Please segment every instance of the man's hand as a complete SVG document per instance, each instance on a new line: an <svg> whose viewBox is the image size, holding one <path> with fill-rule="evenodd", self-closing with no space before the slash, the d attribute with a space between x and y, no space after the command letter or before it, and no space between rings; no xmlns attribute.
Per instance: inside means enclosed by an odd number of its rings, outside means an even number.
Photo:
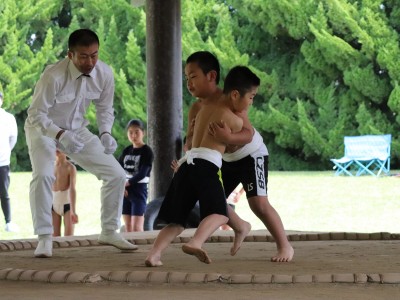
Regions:
<svg viewBox="0 0 400 300"><path fill-rule="evenodd" d="M74 132L65 130L61 135L58 140L62 147L65 152L70 153L77 153L81 151L84 147L84 145L79 138Z"/></svg>
<svg viewBox="0 0 400 300"><path fill-rule="evenodd" d="M100 138L101 140L101 142L105 149L104 153L109 154L113 154L117 148L117 144L116 140L112 137L110 133L106 132L107 133L102 133Z"/></svg>
<svg viewBox="0 0 400 300"><path fill-rule="evenodd" d="M227 125L225 122L221 121L222 122L210 122L208 130L209 134L213 136L214 138L220 142L227 144L231 143L229 139L231 135L231 130Z"/></svg>

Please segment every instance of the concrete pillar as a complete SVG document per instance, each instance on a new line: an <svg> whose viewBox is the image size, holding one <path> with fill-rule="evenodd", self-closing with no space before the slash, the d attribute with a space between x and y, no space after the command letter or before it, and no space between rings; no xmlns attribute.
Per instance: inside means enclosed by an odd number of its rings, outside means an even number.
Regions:
<svg viewBox="0 0 400 300"><path fill-rule="evenodd" d="M173 176L170 166L171 161L180 156L182 149L182 143L181 136L183 124L182 107L182 62L181 29L181 0L146 0L146 53L147 75L147 89L148 143L153 149L155 158L150 179L149 196L150 201L165 194Z"/></svg>

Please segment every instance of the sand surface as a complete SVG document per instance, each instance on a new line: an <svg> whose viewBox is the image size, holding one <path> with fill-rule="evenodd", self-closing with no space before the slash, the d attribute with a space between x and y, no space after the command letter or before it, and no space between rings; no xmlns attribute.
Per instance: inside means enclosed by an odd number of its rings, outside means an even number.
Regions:
<svg viewBox="0 0 400 300"><path fill-rule="evenodd" d="M115 248L108 246L99 246L96 242L97 236L57 238L54 243L53 257L48 259L33 258L35 240L10 241L0 241L0 299L116 299L144 297L151 299L400 299L400 234L377 233L365 234L343 233L315 233L287 232L296 253L291 263L277 263L269 261L276 251L275 245L267 231L259 230L251 232L235 257L229 255L233 234L228 231L218 231L204 247L212 260L211 264L203 264L193 256L182 253L181 245L193 235L193 230L186 230L165 252L162 258L164 266L155 268L145 267L144 261L157 232L149 232L125 234L126 238L134 241L139 245L139 249L132 253L122 253Z"/></svg>

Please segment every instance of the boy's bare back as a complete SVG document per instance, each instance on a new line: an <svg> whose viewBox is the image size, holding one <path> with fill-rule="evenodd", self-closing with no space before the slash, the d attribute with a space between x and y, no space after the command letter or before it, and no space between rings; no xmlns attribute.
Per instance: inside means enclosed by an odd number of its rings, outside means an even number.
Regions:
<svg viewBox="0 0 400 300"><path fill-rule="evenodd" d="M242 128L243 124L243 120L237 116L233 113L229 106L229 99L223 96L218 102L214 103L203 104L200 109L195 118L194 131L192 143L192 147L195 148L203 147L219 151L222 155L225 152L226 146L225 144L218 141L211 135L208 132L209 124L213 122L218 122L216 123L224 122L231 129L232 133L239 132Z"/></svg>

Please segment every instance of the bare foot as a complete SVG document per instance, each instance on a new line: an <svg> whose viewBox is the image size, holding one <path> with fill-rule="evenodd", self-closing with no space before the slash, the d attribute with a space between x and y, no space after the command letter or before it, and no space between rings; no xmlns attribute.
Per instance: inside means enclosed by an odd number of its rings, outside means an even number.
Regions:
<svg viewBox="0 0 400 300"><path fill-rule="evenodd" d="M190 246L186 244L185 243L182 247L182 251L186 253L187 254L196 256L199 260L200 261L204 263L209 264L211 263L211 259L208 256L207 252L204 250L200 248L195 248Z"/></svg>
<svg viewBox="0 0 400 300"><path fill-rule="evenodd" d="M231 247L230 254L233 256L237 253L240 248L243 241L250 231L251 229L251 224L245 221L244 220L239 231L234 230L235 235L234 242L233 246Z"/></svg>
<svg viewBox="0 0 400 300"><path fill-rule="evenodd" d="M294 249L290 246L288 246L288 247L280 249L277 255L271 258L271 261L274 262L290 262L292 259L294 255Z"/></svg>
<svg viewBox="0 0 400 300"><path fill-rule="evenodd" d="M145 261L145 265L148 267L158 267L163 265L163 264L160 259L160 257L154 257L154 256L152 257L148 256Z"/></svg>

